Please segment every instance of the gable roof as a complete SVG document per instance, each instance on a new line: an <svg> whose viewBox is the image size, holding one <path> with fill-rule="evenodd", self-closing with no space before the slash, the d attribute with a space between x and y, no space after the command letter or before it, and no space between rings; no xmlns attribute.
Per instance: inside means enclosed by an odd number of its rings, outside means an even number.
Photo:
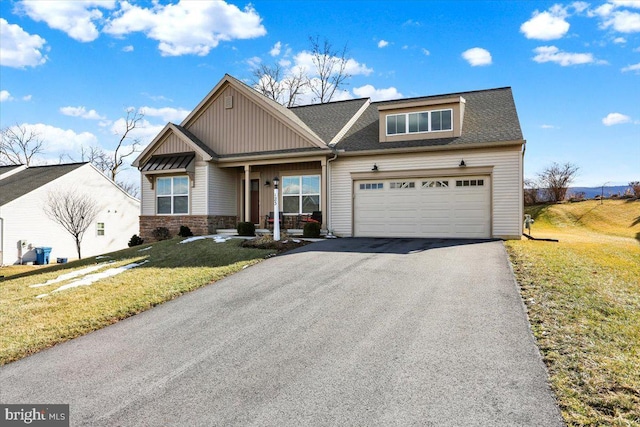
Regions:
<svg viewBox="0 0 640 427"><path fill-rule="evenodd" d="M511 89L511 87L500 88L398 100L376 102L371 104L341 140L336 144L336 148L346 152L423 147L437 147L458 148L467 147L477 144L489 144L500 145L505 143L522 142L523 137ZM379 106L383 106L410 101L435 100L449 98L453 96L462 96L466 102L461 136L436 139L413 140L386 142L381 143L379 133Z"/></svg>
<svg viewBox="0 0 640 427"><path fill-rule="evenodd" d="M29 167L4 179L0 180L0 207L35 190L40 187L64 175L89 163L84 161L83 163L77 163L58 165L36 166Z"/></svg>
<svg viewBox="0 0 640 427"><path fill-rule="evenodd" d="M359 99L333 102L322 104L317 104L293 107L289 109L311 128L317 135L321 137L326 144L329 144L334 138L348 123L369 100L369 98L361 98Z"/></svg>
<svg viewBox="0 0 640 427"><path fill-rule="evenodd" d="M189 146L194 149L194 151L201 155L204 160L208 160L217 159L219 156L209 147L189 131L182 126L172 123L168 123L163 129L148 145L132 163L133 166L138 167L144 166L140 162L152 153L156 145L167 133L172 132L181 140L185 142Z"/></svg>

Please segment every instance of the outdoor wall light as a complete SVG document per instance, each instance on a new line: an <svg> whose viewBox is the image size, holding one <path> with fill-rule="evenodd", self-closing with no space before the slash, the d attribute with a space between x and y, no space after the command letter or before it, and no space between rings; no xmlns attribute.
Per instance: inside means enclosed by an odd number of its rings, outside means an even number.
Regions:
<svg viewBox="0 0 640 427"><path fill-rule="evenodd" d="M377 164L374 164L371 170L372 171L377 171L379 170Z"/></svg>
<svg viewBox="0 0 640 427"><path fill-rule="evenodd" d="M271 184L272 183L268 180L266 180L264 186L269 187Z"/></svg>
<svg viewBox="0 0 640 427"><path fill-rule="evenodd" d="M465 167L466 165L464 160L461 160L460 165L459 163L459 167Z"/></svg>
<svg viewBox="0 0 640 427"><path fill-rule="evenodd" d="M280 182L278 177L274 177L272 181L273 181L274 186L277 190L279 183Z"/></svg>

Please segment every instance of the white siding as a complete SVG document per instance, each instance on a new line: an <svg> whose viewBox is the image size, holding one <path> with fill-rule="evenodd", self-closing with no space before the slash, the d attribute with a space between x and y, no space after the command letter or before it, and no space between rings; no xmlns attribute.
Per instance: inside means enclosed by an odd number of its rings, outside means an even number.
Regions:
<svg viewBox="0 0 640 427"><path fill-rule="evenodd" d="M215 164L210 164L209 168L208 193L208 207L210 215L226 215L233 216L238 215L237 209L238 203L238 186L237 171L233 169L225 169L217 167Z"/></svg>
<svg viewBox="0 0 640 427"><path fill-rule="evenodd" d="M141 215L155 215L155 191L152 187L151 182L145 177L141 175Z"/></svg>
<svg viewBox="0 0 640 427"><path fill-rule="evenodd" d="M53 191L75 190L95 199L101 209L95 221L87 230L82 241L81 249L83 258L126 248L131 235L139 233L139 225L140 203L115 185L107 178L89 164L87 164L1 207L0 215L3 219L3 264L13 264L18 262L18 240L26 240L29 246L23 255L25 261L35 261L35 252L32 248L43 246L53 247L49 259L54 263L58 257L72 259L78 258L74 238L61 226L47 216L43 209L49 193ZM104 223L105 236L98 236L96 229L98 221Z"/></svg>
<svg viewBox="0 0 640 427"><path fill-rule="evenodd" d="M492 236L502 238L519 238L522 232L522 152L514 147L505 149L461 150L442 152L399 154L359 157L340 157L335 161L330 163L330 227L335 234L341 236L351 236L353 212L351 172L370 172L375 162L380 172L450 168L456 168L463 158L468 167L493 167L491 196Z"/></svg>

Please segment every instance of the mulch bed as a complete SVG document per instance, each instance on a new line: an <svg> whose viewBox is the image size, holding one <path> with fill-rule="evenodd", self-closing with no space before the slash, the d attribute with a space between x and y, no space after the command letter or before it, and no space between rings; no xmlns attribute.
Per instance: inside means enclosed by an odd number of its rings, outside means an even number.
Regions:
<svg viewBox="0 0 640 427"><path fill-rule="evenodd" d="M254 239L244 241L240 246L245 247L263 249L272 249L278 251L278 253L284 252L301 247L307 244L312 243L307 241L295 239L296 241L292 239L286 239L278 241L275 241L270 238L259 237Z"/></svg>

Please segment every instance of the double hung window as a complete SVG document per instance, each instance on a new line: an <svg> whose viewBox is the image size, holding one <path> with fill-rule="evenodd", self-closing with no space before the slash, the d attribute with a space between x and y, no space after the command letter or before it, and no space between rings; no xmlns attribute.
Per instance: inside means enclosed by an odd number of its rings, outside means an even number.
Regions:
<svg viewBox="0 0 640 427"><path fill-rule="evenodd" d="M188 214L189 200L189 178L185 176L178 176L176 177L164 177L156 179L157 209L157 214Z"/></svg>
<svg viewBox="0 0 640 427"><path fill-rule="evenodd" d="M286 214L310 214L316 211L320 211L320 175L302 175L298 176L282 176L282 196L283 212Z"/></svg>

